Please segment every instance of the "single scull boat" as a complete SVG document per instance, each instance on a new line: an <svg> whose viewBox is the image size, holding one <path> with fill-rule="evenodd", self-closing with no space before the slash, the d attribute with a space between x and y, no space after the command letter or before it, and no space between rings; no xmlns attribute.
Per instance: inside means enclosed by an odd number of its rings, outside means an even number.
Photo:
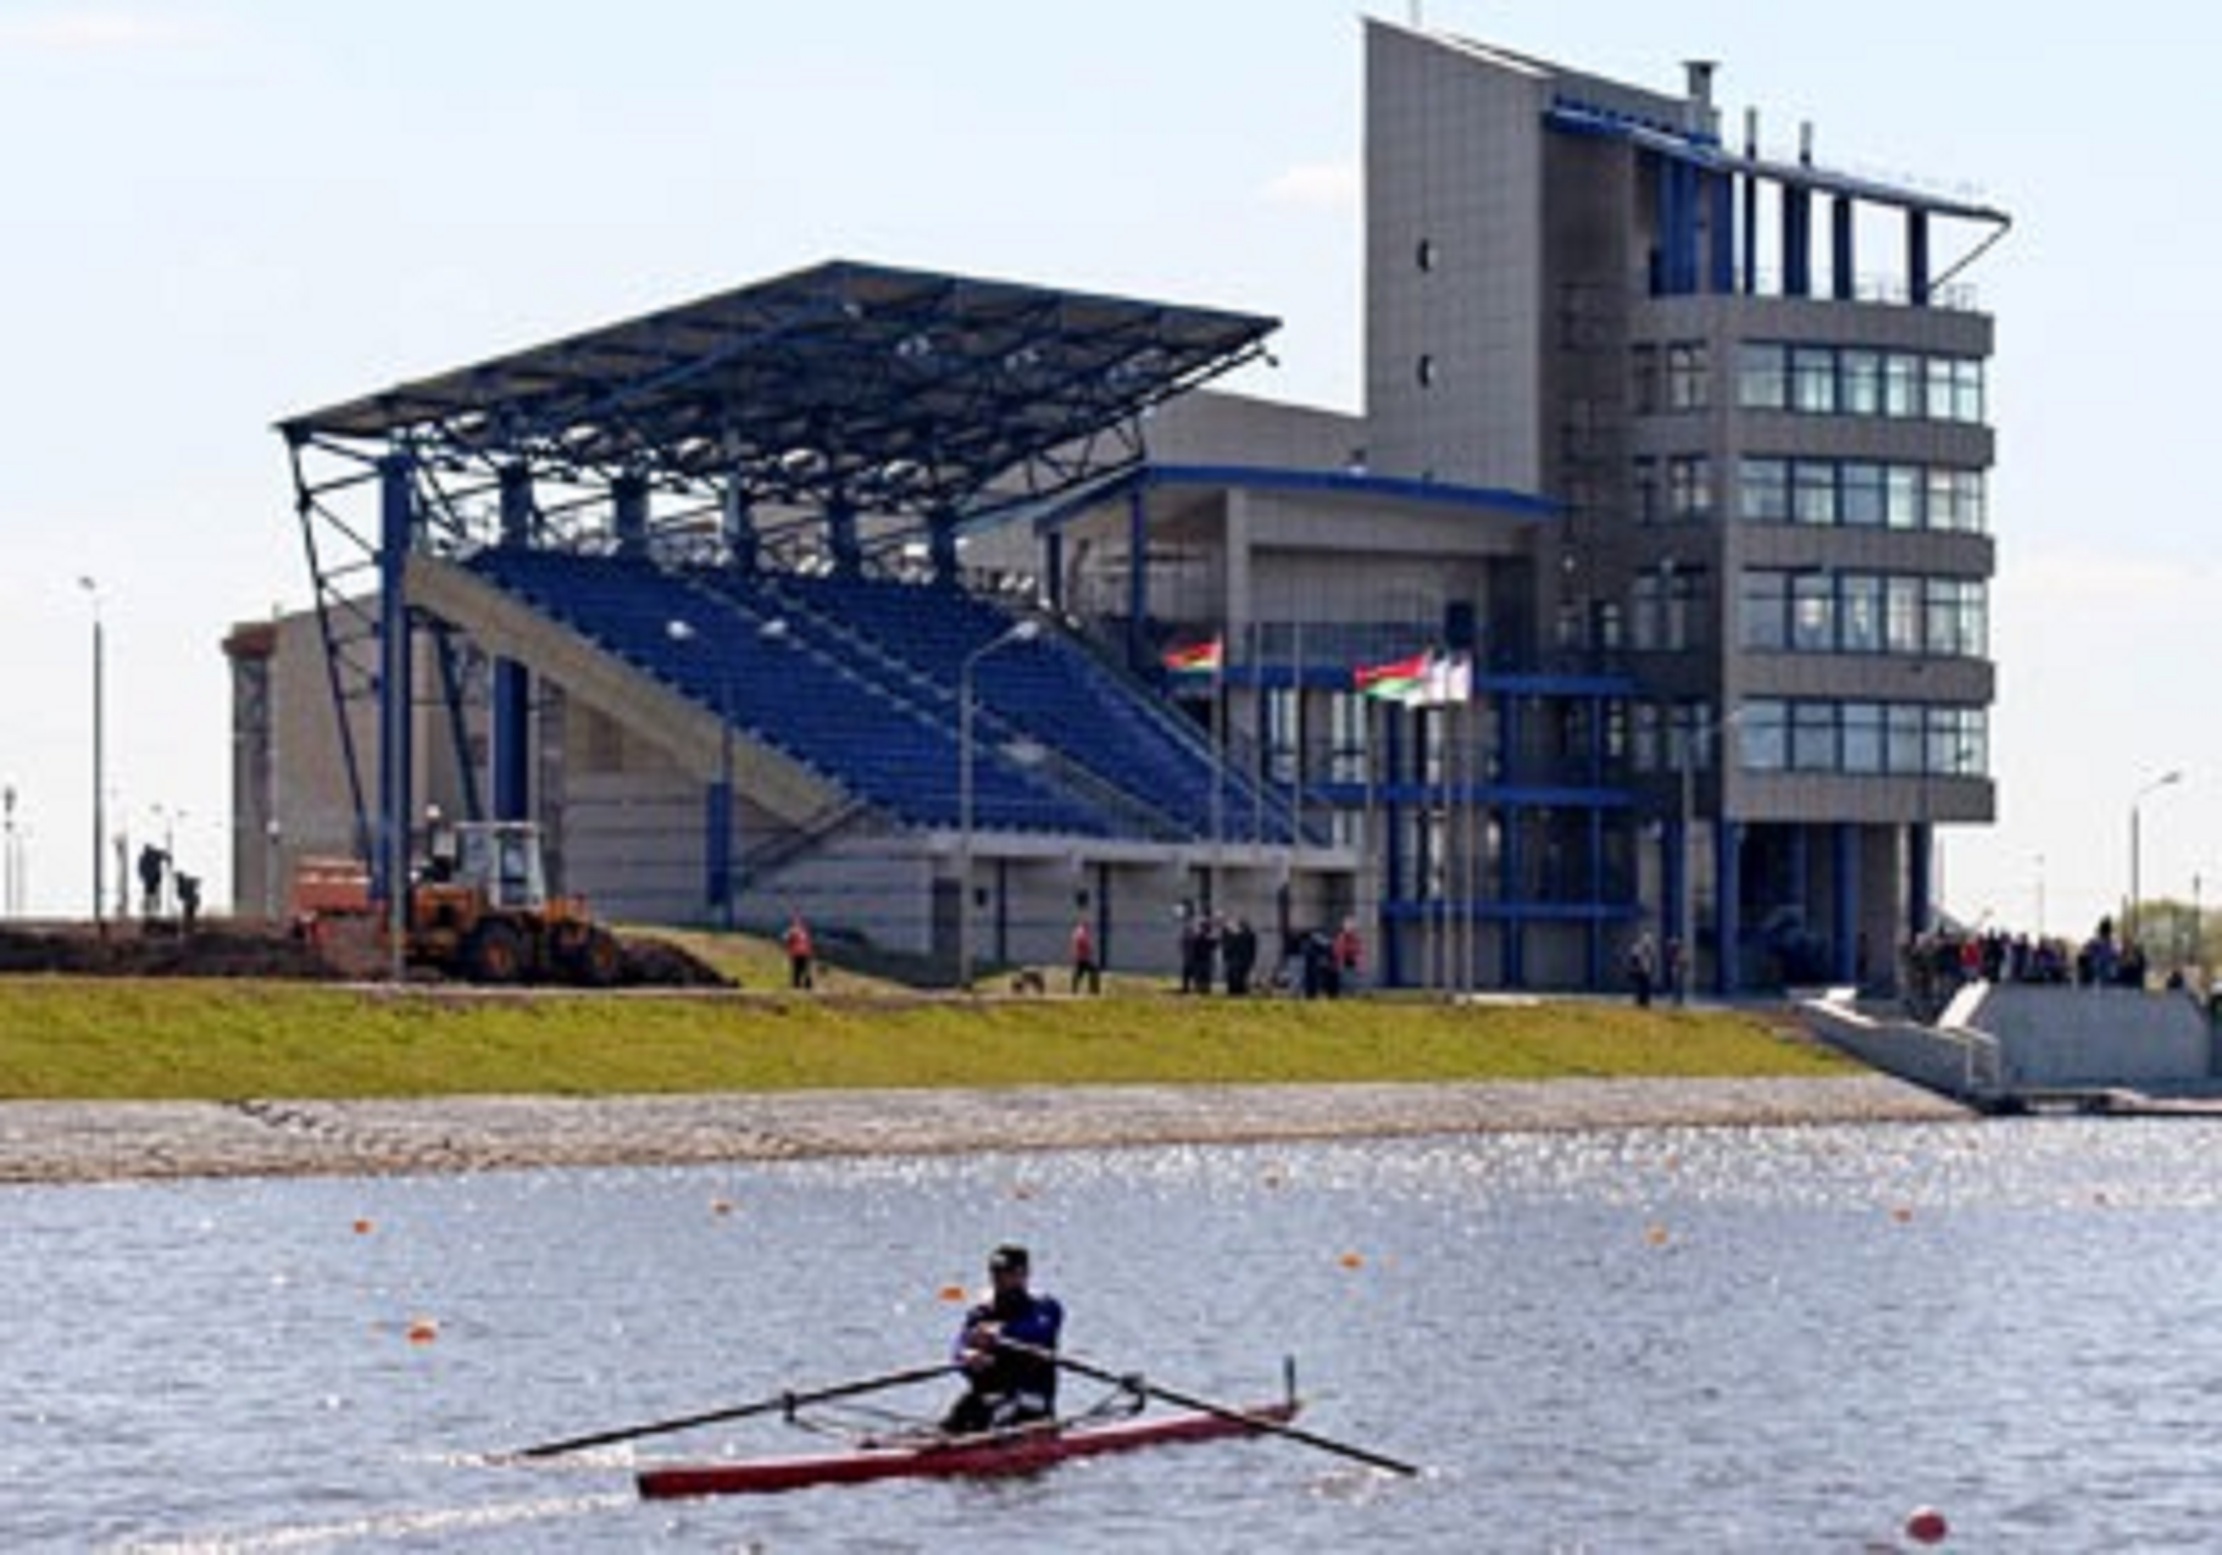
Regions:
<svg viewBox="0 0 2222 1555"><path fill-rule="evenodd" d="M651 1468L635 1475L640 1496L647 1499L778 1492L830 1484L852 1484L892 1478L1008 1475L1036 1471L1069 1459L1170 1443L1245 1435L1286 1425L1299 1411L1298 1401L1288 1399L1239 1411L1187 1412L1150 1419L1131 1417L1098 1423L1082 1420L964 1438L864 1444L847 1451Z"/></svg>

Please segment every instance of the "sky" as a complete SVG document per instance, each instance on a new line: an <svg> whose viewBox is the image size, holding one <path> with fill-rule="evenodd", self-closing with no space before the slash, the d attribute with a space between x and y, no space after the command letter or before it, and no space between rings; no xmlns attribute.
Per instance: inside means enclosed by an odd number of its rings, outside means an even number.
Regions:
<svg viewBox="0 0 2222 1555"><path fill-rule="evenodd" d="M230 692L220 643L232 624L306 606L310 586L277 419L417 376L837 257L1265 312L1283 319L1274 356L1227 387L1356 411L1361 361L1361 8L1318 0L1136 0L1085 9L1005 0L588 4L402 0L350 7L283 0L0 0L0 649L0 784L12 791L17 891L34 915L88 912L92 854L91 659L96 610L104 643L108 817L138 841L164 834L214 906L228 900ZM1991 594L1997 825L1944 831L1942 901L1960 917L2081 934L2128 891L2133 807L2146 896L2222 902L2222 722L2202 704L2217 572L2194 454L2211 434L2207 365L2222 360L2222 183L2208 151L2222 8L2128 0L2100 11L1872 1L1851 10L1690 0L1668 8L1628 0L1410 0L1373 9L1675 93L1688 57L1719 60L1715 97L1734 126L1756 105L1765 151L1787 156L1809 120L1821 163L1973 195L2014 215L2013 231L1966 275L2000 331L1987 391L2000 449L1989 498L2000 569Z"/></svg>

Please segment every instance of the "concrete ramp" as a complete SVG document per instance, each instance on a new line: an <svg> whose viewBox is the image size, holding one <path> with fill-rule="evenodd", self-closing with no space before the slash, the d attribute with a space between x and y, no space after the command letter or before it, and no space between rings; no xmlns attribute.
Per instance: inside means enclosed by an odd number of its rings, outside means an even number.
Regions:
<svg viewBox="0 0 2222 1555"><path fill-rule="evenodd" d="M1968 1023L1993 1034L2001 1047L2004 1086L2013 1091L2124 1088L2175 1093L2211 1089L2216 1081L2213 1032L2203 1008L2189 994L2117 988L2076 988L2058 985L2002 984L1980 985L1981 997Z"/></svg>

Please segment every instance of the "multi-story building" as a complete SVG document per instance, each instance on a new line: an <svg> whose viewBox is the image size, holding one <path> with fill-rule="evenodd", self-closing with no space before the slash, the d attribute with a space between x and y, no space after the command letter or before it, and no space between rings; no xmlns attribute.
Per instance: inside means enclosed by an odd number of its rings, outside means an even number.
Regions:
<svg viewBox="0 0 2222 1555"><path fill-rule="evenodd" d="M1756 114L1745 115L1740 149L1725 142L1709 63L1688 64L1683 96L1647 91L1469 41L1375 21L1367 24L1367 442L1376 467L1540 493L1565 515L1537 572L1538 667L1623 669L1630 682L1623 745L1646 836L1643 916L1664 939L1734 947L1723 981L1887 978L1895 944L1932 919L1936 827L1991 820L1987 582L1995 568L1984 490L1994 439L1985 421L1985 372L1994 334L1960 274L2007 225L2002 213L1956 198L1827 170L1801 125L1794 159L1762 154Z"/></svg>

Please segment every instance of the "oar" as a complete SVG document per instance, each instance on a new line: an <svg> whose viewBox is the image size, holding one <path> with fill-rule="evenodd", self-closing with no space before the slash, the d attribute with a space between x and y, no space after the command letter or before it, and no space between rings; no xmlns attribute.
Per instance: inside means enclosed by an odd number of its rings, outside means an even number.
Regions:
<svg viewBox="0 0 2222 1555"><path fill-rule="evenodd" d="M1419 1475L1421 1467L1360 1446L1336 1440L1244 1410L1151 1383L1139 1376L1115 1372L1065 1354L1005 1338L997 1340L999 1347L1055 1364L1060 1368L1104 1382L1124 1386L1163 1402L1243 1424L1258 1432L1285 1438L1401 1475Z"/></svg>
<svg viewBox="0 0 2222 1555"><path fill-rule="evenodd" d="M954 1369L953 1363L946 1362L802 1391L790 1391L737 1406L639 1424L529 1446L518 1451L515 1457L530 1458L550 1456L602 1445L778 1411L789 1411L798 1406L830 1401L942 1376Z"/></svg>

